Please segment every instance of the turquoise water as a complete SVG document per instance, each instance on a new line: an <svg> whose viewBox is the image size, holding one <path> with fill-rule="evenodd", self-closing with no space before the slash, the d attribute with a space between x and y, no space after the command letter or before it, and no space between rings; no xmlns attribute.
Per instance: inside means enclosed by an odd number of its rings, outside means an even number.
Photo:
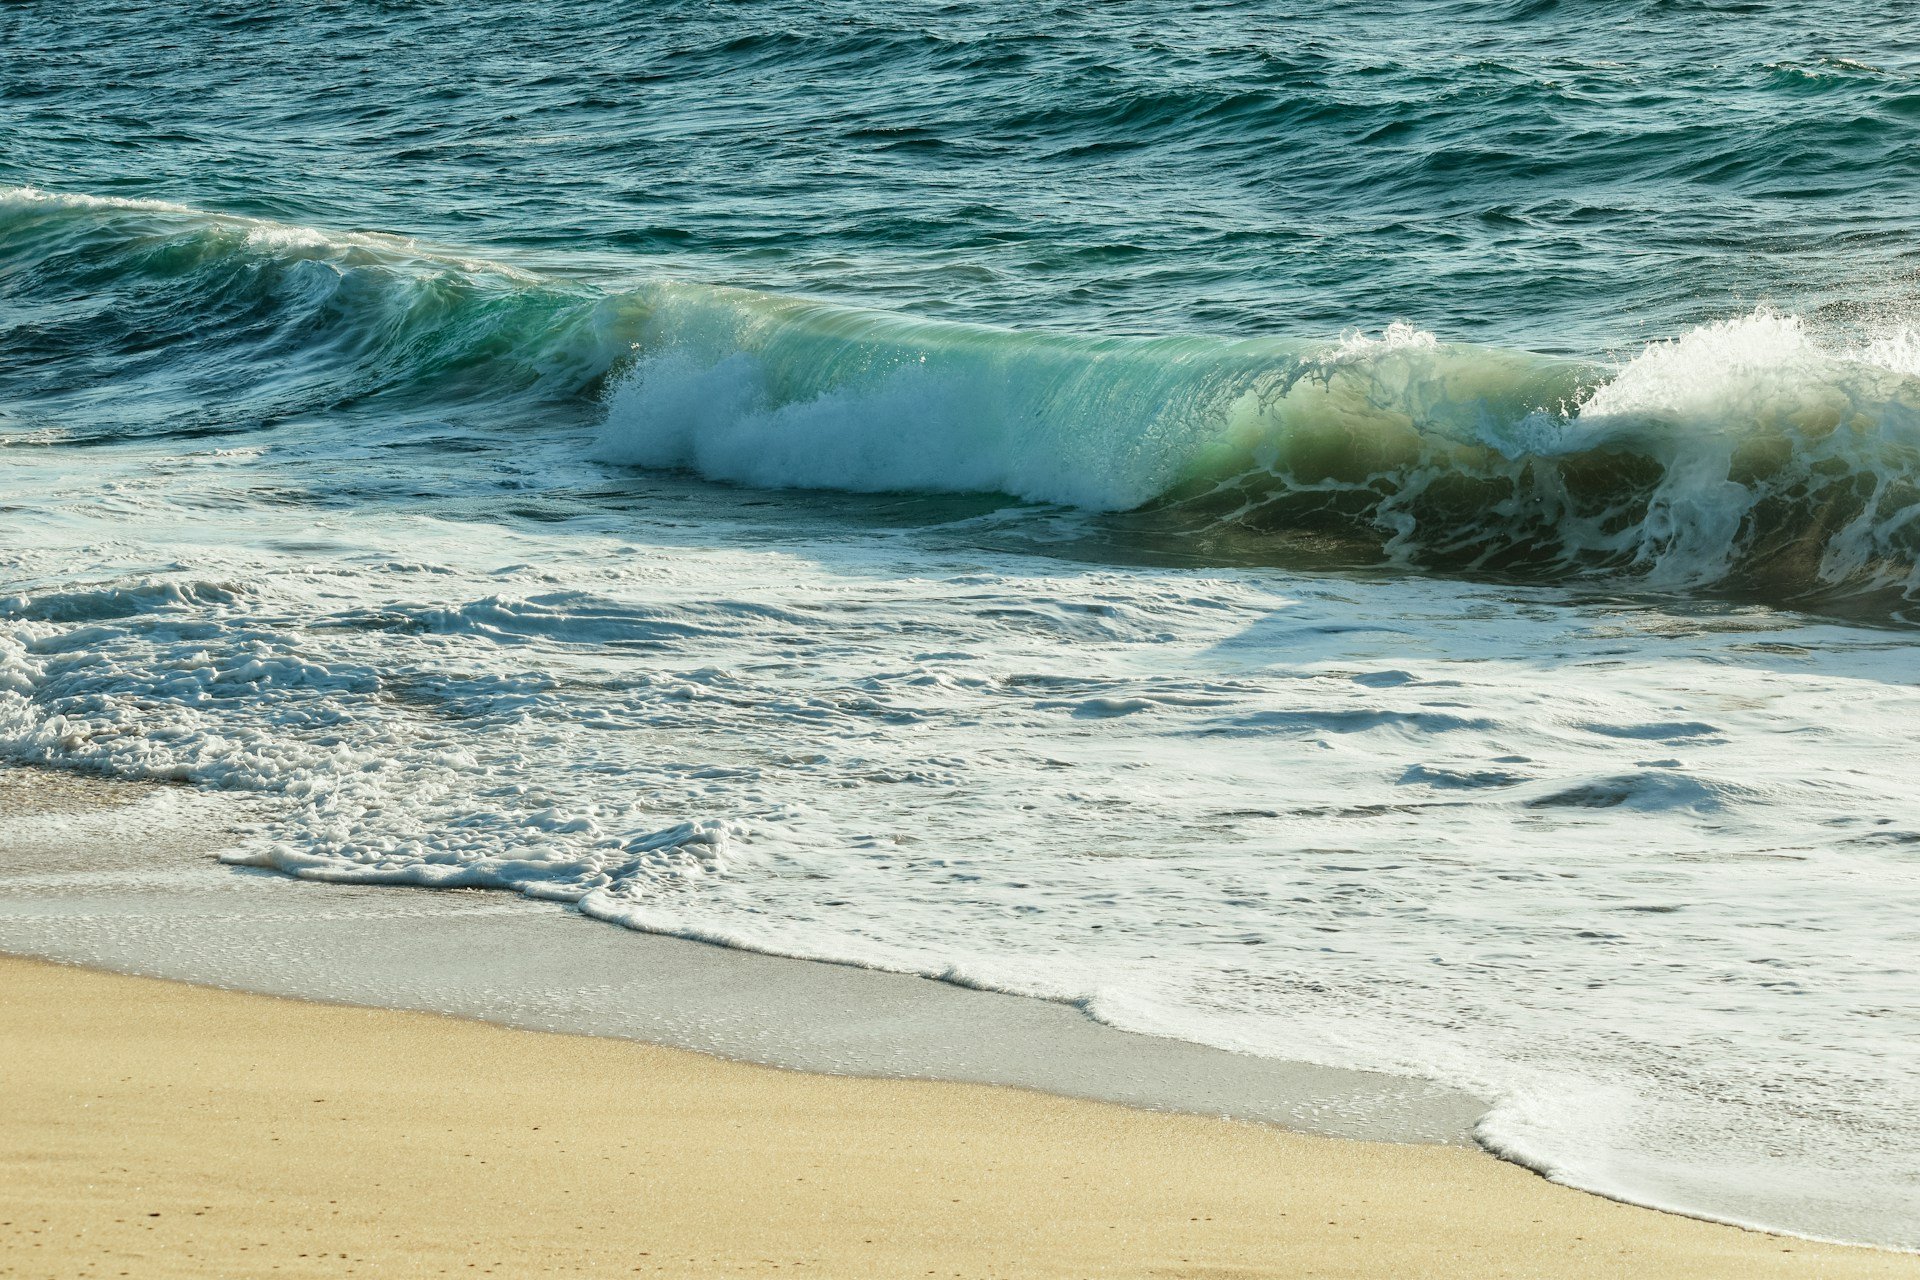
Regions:
<svg viewBox="0 0 1920 1280"><path fill-rule="evenodd" d="M1572 25L1557 6L1424 5L1388 20L1237 4L1109 10L930 6L879 20L831 6L622 10L357 8L8 10L5 183L106 200L167 200L194 212L10 199L4 234L15 298L8 400L16 417L101 436L265 427L306 411L367 410L375 433L401 412L520 428L526 412L595 413L607 373L639 361L648 402L680 394L732 404L725 430L656 423L631 404L605 456L774 486L999 492L1098 510L1152 510L1093 531L1097 554L1168 554L1211 562L1381 561L1497 573L1610 572L1872 614L1904 613L1915 583L1920 351L1905 323L1920 261L1909 234L1920 86L1901 14L1622 4ZM213 215L399 238L330 244ZM802 441L807 464L787 463L769 438ZM886 312L800 308L779 294Z"/></svg>
<svg viewBox="0 0 1920 1280"><path fill-rule="evenodd" d="M1481 1141L1559 1179L1629 1199L1825 1236L1920 1248L1916 942L1914 614L1920 600L1919 25L1896 5L1416 3L1379 17L1336 5L399 5L4 7L0 22L0 749L13 759L261 793L276 816L228 856L309 879L512 889L627 926L1064 1000L1111 1024L1264 1054L1424 1074L1490 1099Z"/></svg>

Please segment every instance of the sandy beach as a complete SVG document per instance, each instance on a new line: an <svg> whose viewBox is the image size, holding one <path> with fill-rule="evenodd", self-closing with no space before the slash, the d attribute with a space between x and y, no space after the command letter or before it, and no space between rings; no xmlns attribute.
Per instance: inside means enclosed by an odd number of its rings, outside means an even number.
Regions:
<svg viewBox="0 0 1920 1280"><path fill-rule="evenodd" d="M0 4L0 1277L581 1275L921 1277L1920 1276L1920 503L1920 28L1903 5L1620 1L1597 23L1558 3L1144 0L1140 3L173 4Z"/></svg>
<svg viewBox="0 0 1920 1280"><path fill-rule="evenodd" d="M4 958L0 970L0 1276L442 1275L1203 1276L1920 1276L1920 1258L1811 1244L1635 1209L1558 1187L1515 1167L1463 1148L1352 1142L982 1086L810 1076L628 1042L529 1032L430 1015L304 1003Z"/></svg>

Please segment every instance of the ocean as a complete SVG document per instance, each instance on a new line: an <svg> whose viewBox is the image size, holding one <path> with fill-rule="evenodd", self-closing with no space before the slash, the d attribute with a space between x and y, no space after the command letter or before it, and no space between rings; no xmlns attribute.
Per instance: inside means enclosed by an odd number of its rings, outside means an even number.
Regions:
<svg viewBox="0 0 1920 1280"><path fill-rule="evenodd" d="M1404 3L409 4L0 6L0 760L249 796L260 812L223 855L231 876L273 871L274 911L299 914L303 881L518 892L571 919L1051 1001L1113 1028L1278 1060L1410 1076L1484 1099L1478 1142L1568 1184L1639 1203L1825 1238L1920 1249L1920 634L1920 18L1896 3L1637 0ZM62 881L110 891L125 851ZM272 987L270 951L232 981ZM545 925L514 934L534 965Z"/></svg>

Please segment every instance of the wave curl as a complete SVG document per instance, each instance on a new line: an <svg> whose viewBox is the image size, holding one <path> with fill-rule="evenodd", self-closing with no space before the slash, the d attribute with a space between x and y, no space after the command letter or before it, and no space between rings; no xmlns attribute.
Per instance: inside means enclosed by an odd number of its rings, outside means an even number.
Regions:
<svg viewBox="0 0 1920 1280"><path fill-rule="evenodd" d="M1408 325L1328 340L1072 335L930 321L801 298L672 281L609 289L370 234L336 234L165 203L0 189L0 259L30 285L5 339L18 353L65 357L19 364L11 417L109 432L143 402L195 405L195 430L229 430L369 400L493 415L508 431L551 420L532 406L563 404L599 415L594 454L610 463L677 469L744 485L859 491L998 493L1100 513L1130 512L1204 559L1231 542L1236 560L1305 535L1326 536L1411 568L1536 576L1625 575L1661 588L1741 590L1784 601L1871 601L1901 614L1920 594L1920 336L1901 326L1851 346L1824 341L1797 318L1761 307L1609 363L1450 343ZM68 387L76 351L119 395Z"/></svg>

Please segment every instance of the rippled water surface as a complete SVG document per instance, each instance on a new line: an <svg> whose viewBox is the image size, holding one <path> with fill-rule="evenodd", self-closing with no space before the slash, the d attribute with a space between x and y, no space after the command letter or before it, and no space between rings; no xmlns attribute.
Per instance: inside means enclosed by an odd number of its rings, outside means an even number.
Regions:
<svg viewBox="0 0 1920 1280"><path fill-rule="evenodd" d="M1914 608L1920 597L1920 340L1914 334L1920 25L1899 5L1609 4L1401 5L1388 17L1336 5L89 6L0 7L0 749L13 759L265 793L280 817L232 856L310 879L514 889L626 925L1069 1001L1116 1025L1271 1055L1424 1074L1491 1099L1482 1141L1571 1183L1648 1203L1832 1237L1920 1248L1920 1092Z"/></svg>
<svg viewBox="0 0 1920 1280"><path fill-rule="evenodd" d="M83 21L57 5L10 6L4 18L9 136L0 176L101 194L158 195L288 221L419 235L566 268L797 289L965 320L1079 329L1324 335L1408 318L1457 338L1584 354L1667 335L1770 299L1809 316L1871 317L1910 301L1916 261L1910 219L1920 107L1912 15L1899 3L1427 3L1379 14L1335 4L1086 5L850 4L92 5Z"/></svg>

